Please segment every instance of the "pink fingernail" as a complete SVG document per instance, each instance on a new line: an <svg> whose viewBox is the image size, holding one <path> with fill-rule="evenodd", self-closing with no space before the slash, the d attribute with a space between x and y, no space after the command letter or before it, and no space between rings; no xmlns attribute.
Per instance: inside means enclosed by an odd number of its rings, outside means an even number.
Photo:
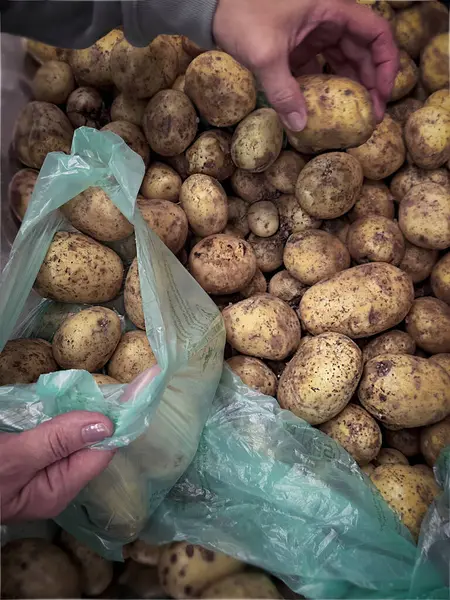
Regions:
<svg viewBox="0 0 450 600"><path fill-rule="evenodd" d="M101 441L107 437L111 435L109 428L103 423L96 423L84 427L81 432L82 439L85 444L89 444Z"/></svg>
<svg viewBox="0 0 450 600"><path fill-rule="evenodd" d="M306 124L306 117L298 112L289 113L285 119L287 127L293 131L301 131L305 128Z"/></svg>

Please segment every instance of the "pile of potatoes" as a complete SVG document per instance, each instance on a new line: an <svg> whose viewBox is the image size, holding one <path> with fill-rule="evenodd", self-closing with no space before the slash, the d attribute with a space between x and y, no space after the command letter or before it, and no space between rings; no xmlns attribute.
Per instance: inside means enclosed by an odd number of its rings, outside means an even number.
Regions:
<svg viewBox="0 0 450 600"><path fill-rule="evenodd" d="M253 75L224 51L204 51L182 36L159 36L145 48L133 48L117 29L86 50L65 51L29 41L28 50L40 64L34 83L35 100L25 107L16 125L14 147L23 167L10 182L10 207L21 221L43 160L49 151L69 151L74 126L86 125L118 134L142 159L147 168L136 204L143 218L221 309L227 334L226 362L245 384L277 399L280 405L335 439L349 452L416 538L427 507L439 491L431 471L441 450L450 443L450 115L448 10L438 2L379 2L360 0L390 22L400 50L400 67L384 119L377 125L369 93L360 83L335 75L326 63L322 73L297 78L308 107L308 123L302 132L285 131L275 111L261 103ZM51 340L11 340L0 355L0 385L35 382L40 375L61 368L83 368L95 374L99 383L127 382L156 361L146 338L133 228L100 188L89 188L61 209L77 232L57 232L35 282L35 291L60 303L81 303L89 306L60 323ZM118 314L103 305L123 294L125 313L136 329L124 334ZM163 584L172 595L181 594L174 582Z"/></svg>

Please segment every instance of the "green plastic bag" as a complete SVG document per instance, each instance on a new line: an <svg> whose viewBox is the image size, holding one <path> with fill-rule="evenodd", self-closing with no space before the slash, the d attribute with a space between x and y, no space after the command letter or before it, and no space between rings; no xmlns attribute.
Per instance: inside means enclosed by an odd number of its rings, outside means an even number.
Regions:
<svg viewBox="0 0 450 600"><path fill-rule="evenodd" d="M98 449L120 447L108 469L84 489L77 499L57 520L62 526L105 556L121 559L121 546L135 538L157 506L189 465L195 453L221 375L225 337L222 319L216 306L160 240L148 227L134 205L145 170L142 159L113 133L81 128L75 131L71 154L52 153L47 156L39 175L27 213L11 251L10 258L0 278L0 351L9 339L26 335L45 335L44 317L53 311L51 324L65 316L54 303L33 298L32 286L55 232L68 227L58 207L91 186L100 186L134 226L141 289L147 334L162 373L148 384L145 373L129 385L97 386L92 376L84 371L62 371L42 376L35 385L0 387L0 431L19 431L28 429L56 415L75 409L98 411L108 415L116 425L113 437L97 445ZM67 311L79 310L82 306L67 305Z"/></svg>

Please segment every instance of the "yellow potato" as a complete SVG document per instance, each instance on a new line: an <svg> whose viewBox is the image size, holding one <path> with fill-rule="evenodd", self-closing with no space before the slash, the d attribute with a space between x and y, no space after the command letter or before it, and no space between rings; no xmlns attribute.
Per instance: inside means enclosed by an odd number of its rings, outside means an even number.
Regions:
<svg viewBox="0 0 450 600"><path fill-rule="evenodd" d="M178 202L182 183L181 176L170 166L160 162L153 162L147 170L143 179L140 192L145 198L165 200L173 202Z"/></svg>
<svg viewBox="0 0 450 600"><path fill-rule="evenodd" d="M271 237L278 231L280 222L277 206L273 202L267 201L261 201L251 205L248 210L247 219L250 231L254 234L260 237Z"/></svg>
<svg viewBox="0 0 450 600"><path fill-rule="evenodd" d="M322 225L322 229L338 238L342 243L347 244L348 234L350 224L347 216L344 215L343 217L339 217L335 219L324 220Z"/></svg>
<svg viewBox="0 0 450 600"><path fill-rule="evenodd" d="M144 198L138 198L137 205L143 217L147 224L158 236L171 251L176 254L181 250L186 241L188 233L188 220L185 212L181 206L172 202L165 200L151 200Z"/></svg>
<svg viewBox="0 0 450 600"><path fill-rule="evenodd" d="M408 274L414 283L418 283L424 281L430 274L438 258L438 251L418 247L405 240L405 253L399 265L399 268Z"/></svg>
<svg viewBox="0 0 450 600"><path fill-rule="evenodd" d="M362 187L361 192L355 204L348 215L351 222L353 222L360 218L370 215L379 215L393 220L395 213L393 198L388 188L384 183L377 181L365 180Z"/></svg>
<svg viewBox="0 0 450 600"><path fill-rule="evenodd" d="M60 302L97 304L110 301L116 297L121 289L124 271L122 261L114 251L104 246L87 236L77 233L59 232L55 235L40 269L35 282L35 289L42 297L51 299Z"/></svg>
<svg viewBox="0 0 450 600"><path fill-rule="evenodd" d="M188 165L188 172L190 175L198 173L210 176L215 178L219 181L223 181L232 175L235 169L231 156L231 144L232 136L228 132L217 129L204 132L198 136L196 140L186 152L186 157Z"/></svg>
<svg viewBox="0 0 450 600"><path fill-rule="evenodd" d="M306 163L305 159L301 155L294 151L288 150L284 150L270 167L266 171L266 178L276 189L284 194L295 194L295 186L299 175Z"/></svg>
<svg viewBox="0 0 450 600"><path fill-rule="evenodd" d="M441 89L435 92L429 96L425 102L425 105L432 105L440 107L450 112L450 91L447 87L446 89Z"/></svg>
<svg viewBox="0 0 450 600"><path fill-rule="evenodd" d="M300 304L299 311L303 326L314 335L330 331L341 333L355 339L377 334L394 327L402 321L411 307L414 297L414 291L410 278L397 268L387 263L371 263L354 267L335 275L326 281L317 283L305 292Z"/></svg>
<svg viewBox="0 0 450 600"><path fill-rule="evenodd" d="M382 354L414 354L416 349L416 344L412 337L406 332L398 330L391 330L376 337L370 340L368 344L363 347L363 355L364 363Z"/></svg>
<svg viewBox="0 0 450 600"><path fill-rule="evenodd" d="M232 189L237 196L250 203L252 203L263 200L272 200L280 196L280 192L270 183L266 176L266 172L260 173L253 173L240 169L236 169L231 178Z"/></svg>
<svg viewBox="0 0 450 600"><path fill-rule="evenodd" d="M30 201L39 172L32 169L20 169L13 177L10 182L8 188L8 196L10 208L15 216L21 221L23 220Z"/></svg>
<svg viewBox="0 0 450 600"><path fill-rule="evenodd" d="M428 38L428 27L423 13L420 9L419 3L415 3L412 7L408 8L397 13L394 23L394 33L398 46L409 54L413 59L417 59Z"/></svg>
<svg viewBox="0 0 450 600"><path fill-rule="evenodd" d="M75 83L71 67L66 62L58 61L47 61L38 70L35 75L32 82L32 92L35 100L57 104L64 104L75 87Z"/></svg>
<svg viewBox="0 0 450 600"><path fill-rule="evenodd" d="M337 333L324 333L324 334L313 337L299 347L293 359L289 362L280 379L279 384L277 398L281 407L291 411L296 415L313 425L325 423L340 413L349 402L357 387L362 371L362 356L361 351L355 343L347 337Z"/></svg>
<svg viewBox="0 0 450 600"><path fill-rule="evenodd" d="M429 466L433 467L443 449L450 445L450 418L447 418L442 421L422 429L420 435L420 446L421 452Z"/></svg>
<svg viewBox="0 0 450 600"><path fill-rule="evenodd" d="M422 464L415 464L413 468L417 470L421 475L423 479L422 480L426 487L429 497L432 501L439 495L443 492L437 483L432 469L428 465Z"/></svg>
<svg viewBox="0 0 450 600"><path fill-rule="evenodd" d="M450 377L450 353L439 353L432 356L431 356L429 360L434 363L437 364L443 368Z"/></svg>
<svg viewBox="0 0 450 600"><path fill-rule="evenodd" d="M144 114L147 104L146 99L132 98L123 94L118 94L111 105L111 121L127 121L141 128L142 125Z"/></svg>
<svg viewBox="0 0 450 600"><path fill-rule="evenodd" d="M130 383L139 375L144 371L154 366L157 362L149 343L145 332L135 330L123 334L117 347L108 364L107 370L109 376L117 380L121 383Z"/></svg>
<svg viewBox="0 0 450 600"><path fill-rule="evenodd" d="M240 353L264 359L277 360L283 360L296 350L300 342L301 335L300 324L294 310L288 304L277 298L268 294L261 294L244 300L224 309L223 314L228 343Z"/></svg>
<svg viewBox="0 0 450 600"><path fill-rule="evenodd" d="M372 460L375 467L378 467L385 464L402 464L409 465L409 462L405 455L404 455L398 450L391 448L382 448L376 457Z"/></svg>
<svg viewBox="0 0 450 600"><path fill-rule="evenodd" d="M384 436L385 440L391 449L395 449L402 453L406 457L413 457L420 453L420 428L410 428L408 429L391 430L387 429L384 432Z"/></svg>
<svg viewBox="0 0 450 600"><path fill-rule="evenodd" d="M264 238L251 234L248 238L248 242L252 248L255 254L257 262L257 267L264 273L271 273L283 265L283 257L285 237L280 231L268 238Z"/></svg>
<svg viewBox="0 0 450 600"><path fill-rule="evenodd" d="M37 63L42 64L50 60L68 61L71 51L67 49L53 46L31 39L25 39L25 47L27 52Z"/></svg>
<svg viewBox="0 0 450 600"><path fill-rule="evenodd" d="M98 91L92 87L79 87L72 92L69 97L66 104L66 112L70 122L74 128L85 126L92 127L96 129L100 129L109 122L109 116L102 97Z"/></svg>
<svg viewBox="0 0 450 600"><path fill-rule="evenodd" d="M97 385L116 385L121 383L117 380L107 375L101 374L92 374L93 377Z"/></svg>
<svg viewBox="0 0 450 600"><path fill-rule="evenodd" d="M253 357L238 355L227 360L226 363L235 374L239 376L244 384L258 391L262 394L269 396L275 396L277 385L277 379L275 375L267 365L261 360Z"/></svg>
<svg viewBox="0 0 450 600"><path fill-rule="evenodd" d="M439 299L450 305L450 252L447 252L435 265L431 273L431 285L434 295Z"/></svg>
<svg viewBox="0 0 450 600"><path fill-rule="evenodd" d="M421 58L420 66L422 82L429 91L434 92L443 88L449 88L449 71L450 67L449 60L449 46L450 40L448 32L439 34L430 41L424 49Z"/></svg>
<svg viewBox="0 0 450 600"><path fill-rule="evenodd" d="M145 322L143 309L139 276L137 259L134 259L130 267L125 281L124 292L124 302L125 312L134 325L140 329L145 330Z"/></svg>
<svg viewBox="0 0 450 600"><path fill-rule="evenodd" d="M406 318L406 330L420 348L432 354L443 353L450 353L450 307L444 302L436 298L430 297L422 297L415 300Z"/></svg>
<svg viewBox="0 0 450 600"><path fill-rule="evenodd" d="M135 152L141 156L145 166L147 166L150 160L150 149L146 139L141 129L132 123L125 121L114 121L104 126L100 131L110 131L121 137L128 146Z"/></svg>
<svg viewBox="0 0 450 600"><path fill-rule="evenodd" d="M447 169L442 168L431 170L420 169L414 165L407 165L398 171L394 176L391 182L390 190L394 198L397 202L401 202L411 188L422 183L435 183L441 185L450 191L450 174Z"/></svg>
<svg viewBox="0 0 450 600"><path fill-rule="evenodd" d="M113 84L115 70L111 61L113 50L116 44L124 41L123 32L118 29L114 29L91 46L85 49L71 51L69 61L76 79L79 85L91 85L95 87L107 87Z"/></svg>
<svg viewBox="0 0 450 600"><path fill-rule="evenodd" d="M42 339L15 339L7 342L0 354L0 386L18 384L26 384L35 383L41 374L51 373L60 370L53 356L51 344Z"/></svg>
<svg viewBox="0 0 450 600"><path fill-rule="evenodd" d="M291 305L291 306L296 308L308 287L295 278L286 270L282 270L277 273L270 279L268 292L272 295L277 297Z"/></svg>
<svg viewBox="0 0 450 600"><path fill-rule="evenodd" d="M239 237L246 237L250 231L248 223L248 212L249 204L243 199L236 197L228 196L227 205L228 203L228 217L227 226L233 229Z"/></svg>
<svg viewBox="0 0 450 600"><path fill-rule="evenodd" d="M359 219L352 224L349 229L347 241L348 249L352 258L358 263L375 262L384 262L398 266L403 258L405 253L405 241L402 233L397 223L383 216L372 214Z"/></svg>
<svg viewBox="0 0 450 600"><path fill-rule="evenodd" d="M419 167L426 169L435 169L444 165L450 159L450 112L441 107L433 105L428 105L412 113L407 122L405 128L405 138L407 149L413 162Z"/></svg>
<svg viewBox="0 0 450 600"><path fill-rule="evenodd" d="M263 273L257 268L254 276L248 285L243 288L240 292L240 295L244 298L248 298L255 295L267 292L267 281Z"/></svg>
<svg viewBox="0 0 450 600"><path fill-rule="evenodd" d="M388 105L386 110L387 114L403 128L403 127L411 114L420 108L425 104L420 100L409 96L394 103Z"/></svg>
<svg viewBox="0 0 450 600"><path fill-rule="evenodd" d="M278 210L280 220L281 230L289 234L298 233L312 229L317 229L321 226L322 221L311 216L302 208L296 196L291 194L284 194L274 200L274 202Z"/></svg>
<svg viewBox="0 0 450 600"><path fill-rule="evenodd" d="M417 83L418 82L419 74L418 68L407 52L400 50L400 66L394 84L390 100L391 102L396 101L408 95Z"/></svg>
<svg viewBox="0 0 450 600"><path fill-rule="evenodd" d="M215 582L202 591L201 598L206 599L240 599L244 598L249 599L281 599L281 596L274 584L266 574L258 572L245 572L228 576Z"/></svg>
<svg viewBox="0 0 450 600"><path fill-rule="evenodd" d="M228 210L227 197L223 188L219 182L213 178L206 175L196 174L188 177L181 187L180 198L181 205L186 214L191 228L195 234L205 237L222 231L227 224L228 218Z"/></svg>
<svg viewBox="0 0 450 600"><path fill-rule="evenodd" d="M387 425L398 429L424 426L438 422L450 414L450 378L440 366L431 362L426 359L408 355L385 354L376 357L366 363L358 392L359 399L364 408L378 420Z"/></svg>

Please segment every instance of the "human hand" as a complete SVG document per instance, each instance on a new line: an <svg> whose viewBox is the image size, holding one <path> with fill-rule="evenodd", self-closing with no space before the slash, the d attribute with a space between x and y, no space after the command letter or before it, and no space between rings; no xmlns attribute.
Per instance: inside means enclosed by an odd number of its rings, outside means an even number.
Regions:
<svg viewBox="0 0 450 600"><path fill-rule="evenodd" d="M219 0L213 23L213 34L218 45L255 73L264 89L268 100L288 128L299 132L306 126L307 112L303 96L295 77L305 73L320 72L315 58L321 52L336 74L356 80L363 84L370 92L378 122L382 120L386 104L390 96L398 67L398 54L389 23L367 7L355 4L352 0Z"/></svg>
<svg viewBox="0 0 450 600"><path fill-rule="evenodd" d="M88 482L102 472L107 466L114 455L113 451L96 450L87 448L91 444L100 441L112 435L114 429L112 423L102 414L85 411L77 411L58 416L30 430L20 433L0 433L0 488L1 522L7 522L49 518L57 516Z"/></svg>

